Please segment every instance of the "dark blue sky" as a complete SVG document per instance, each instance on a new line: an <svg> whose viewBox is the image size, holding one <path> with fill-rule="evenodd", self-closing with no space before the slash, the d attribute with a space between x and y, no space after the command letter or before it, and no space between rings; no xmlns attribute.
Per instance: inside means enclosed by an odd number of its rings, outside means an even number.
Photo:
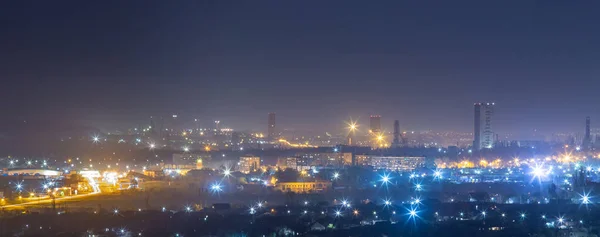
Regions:
<svg viewBox="0 0 600 237"><path fill-rule="evenodd" d="M389 130L394 119L399 119L403 128L472 131L472 102L493 101L497 103L496 132L522 132L536 128L543 132L568 131L581 132L586 114L599 123L600 81L600 1L239 1L213 1L16 1L0 3L0 78L4 119L43 119L55 124L60 120L94 126L137 124L151 115L181 114L200 118L208 123L216 118L235 128L265 129L267 113L273 111L278 113L278 123L287 128L339 130L343 120L351 116L366 122L370 113L383 114L383 123Z"/></svg>

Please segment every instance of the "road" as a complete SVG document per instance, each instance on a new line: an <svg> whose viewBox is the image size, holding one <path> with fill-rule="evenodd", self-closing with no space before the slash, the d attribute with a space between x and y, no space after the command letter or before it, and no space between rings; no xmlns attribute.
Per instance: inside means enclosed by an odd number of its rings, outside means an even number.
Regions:
<svg viewBox="0 0 600 237"><path fill-rule="evenodd" d="M3 209L7 209L23 207L30 205L35 205L51 203L53 199L49 198L46 198L48 199L37 200L23 203L6 205L2 206ZM74 196L68 196L57 198L54 199L56 203L57 203L68 200L75 200L97 195L101 194L101 192L92 192L94 193L76 195Z"/></svg>

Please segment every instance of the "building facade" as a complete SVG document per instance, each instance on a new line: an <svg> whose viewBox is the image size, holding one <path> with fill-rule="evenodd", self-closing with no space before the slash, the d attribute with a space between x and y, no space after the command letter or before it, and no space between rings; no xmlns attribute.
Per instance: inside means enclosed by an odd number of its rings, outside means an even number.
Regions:
<svg viewBox="0 0 600 237"><path fill-rule="evenodd" d="M495 141L494 137L494 133L492 129L492 120L494 113L494 109L495 103L474 103L474 130L473 149L477 151L483 149L492 149Z"/></svg>
<svg viewBox="0 0 600 237"><path fill-rule="evenodd" d="M375 170L391 170L403 172L410 172L418 168L425 166L425 157L406 157L384 156L371 156L369 163Z"/></svg>
<svg viewBox="0 0 600 237"><path fill-rule="evenodd" d="M379 115L371 115L370 118L370 132L377 134L381 133L381 116Z"/></svg>
<svg viewBox="0 0 600 237"><path fill-rule="evenodd" d="M282 182L275 184L274 189L284 192L304 193L313 192L320 192L328 190L332 188L332 183L328 181L314 181L310 182Z"/></svg>
<svg viewBox="0 0 600 237"><path fill-rule="evenodd" d="M394 156L388 156L366 155L356 155L357 165L362 166L370 166L377 170L390 170L404 172L410 172L418 168L425 166L426 161L425 157L416 157Z"/></svg>
<svg viewBox="0 0 600 237"><path fill-rule="evenodd" d="M242 156L244 157L240 157L240 160L238 164L238 168L240 172L248 174L248 173L256 171L260 168L260 164L261 162L260 157L250 156Z"/></svg>

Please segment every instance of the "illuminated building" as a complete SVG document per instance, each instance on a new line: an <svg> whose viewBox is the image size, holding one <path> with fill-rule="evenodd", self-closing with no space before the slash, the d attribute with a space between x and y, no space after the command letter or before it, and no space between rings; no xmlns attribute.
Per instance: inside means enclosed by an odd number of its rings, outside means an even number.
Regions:
<svg viewBox="0 0 600 237"><path fill-rule="evenodd" d="M590 118L588 115L586 118L585 130L585 134L582 143L582 148L585 149L589 149L591 148L592 138L591 140L590 125Z"/></svg>
<svg viewBox="0 0 600 237"><path fill-rule="evenodd" d="M381 116L379 115L371 115L370 118L370 132L377 134L381 133Z"/></svg>
<svg viewBox="0 0 600 237"><path fill-rule="evenodd" d="M196 162L196 169L202 169L203 167L203 161L202 159L198 159Z"/></svg>
<svg viewBox="0 0 600 237"><path fill-rule="evenodd" d="M297 158L295 157L287 157L283 158L278 158L277 165L278 168L282 170L287 168L296 169L297 169L298 164L297 162Z"/></svg>
<svg viewBox="0 0 600 237"><path fill-rule="evenodd" d="M354 165L363 166L367 166L369 165L370 157L369 155L355 155L356 164Z"/></svg>
<svg viewBox="0 0 600 237"><path fill-rule="evenodd" d="M345 165L351 165L352 155L351 153L329 152L325 152L323 153L307 153L297 154L298 160L298 166L312 166L310 167L319 166L330 166L337 167Z"/></svg>
<svg viewBox="0 0 600 237"><path fill-rule="evenodd" d="M408 157L386 156L376 156L368 155L370 156L360 155L362 156L357 155L357 160L359 165L364 165L373 167L376 170L386 170L403 171L405 172L412 171L417 168L423 167L425 164L425 157Z"/></svg>
<svg viewBox="0 0 600 237"><path fill-rule="evenodd" d="M400 135L399 120L395 120L394 122L394 126L392 147L399 147L401 146L400 139L401 133Z"/></svg>
<svg viewBox="0 0 600 237"><path fill-rule="evenodd" d="M275 113L269 113L268 116L268 138L269 140L273 140L276 139L276 117Z"/></svg>
<svg viewBox="0 0 600 237"><path fill-rule="evenodd" d="M248 173L256 171L260 166L260 157L250 156L242 156L244 157L240 157L240 160L238 164L239 170L240 172L248 174Z"/></svg>
<svg viewBox="0 0 600 237"><path fill-rule="evenodd" d="M332 183L328 181L315 181L311 182L282 182L275 184L274 188L277 190L284 192L304 193L309 192L319 192L327 190L331 188L332 187Z"/></svg>
<svg viewBox="0 0 600 237"><path fill-rule="evenodd" d="M488 149L493 148L494 140L494 134L492 128L492 118L494 113L494 109L495 103L474 103L474 131L473 150L477 151L483 149Z"/></svg>

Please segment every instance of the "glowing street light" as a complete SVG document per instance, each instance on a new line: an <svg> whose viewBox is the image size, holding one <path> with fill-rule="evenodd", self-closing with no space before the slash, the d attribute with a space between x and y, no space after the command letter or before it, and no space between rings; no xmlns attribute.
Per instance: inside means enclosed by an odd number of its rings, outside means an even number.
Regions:
<svg viewBox="0 0 600 237"><path fill-rule="evenodd" d="M410 217L408 217L409 221L411 218L413 221L417 221L416 220L419 216L418 217L418 212L419 212L416 207L412 207L409 209L407 209L408 211L407 215Z"/></svg>
<svg viewBox="0 0 600 237"><path fill-rule="evenodd" d="M184 148L183 146L183 151L185 152L189 152L190 148L189 150L189 147L185 146Z"/></svg>
<svg viewBox="0 0 600 237"><path fill-rule="evenodd" d="M422 191L423 188L422 185L417 183L415 186L415 190L418 191Z"/></svg>
<svg viewBox="0 0 600 237"><path fill-rule="evenodd" d="M389 174L385 174L384 172L384 174L379 177L381 177L380 182L382 182L382 185L386 185L390 183L391 177L390 178Z"/></svg>
<svg viewBox="0 0 600 237"><path fill-rule="evenodd" d="M418 197L414 199L413 203L416 204L420 204L421 202L420 197L419 199Z"/></svg>
<svg viewBox="0 0 600 237"><path fill-rule="evenodd" d="M484 218L485 218L487 213L484 211L481 212L481 213L483 217Z"/></svg>
<svg viewBox="0 0 600 237"><path fill-rule="evenodd" d="M546 177L550 172L550 170L544 168L543 164L535 164L534 168L533 166L531 174L533 175L533 179L538 179L538 181L541 181L541 179Z"/></svg>
<svg viewBox="0 0 600 237"><path fill-rule="evenodd" d="M387 207L391 205L392 204L391 200L386 198L385 200L384 198L384 206Z"/></svg>
<svg viewBox="0 0 600 237"><path fill-rule="evenodd" d="M339 178L340 174L337 172L336 171L333 175L333 179L336 180Z"/></svg>
<svg viewBox="0 0 600 237"><path fill-rule="evenodd" d="M356 209L353 210L353 215L358 216L359 215L359 211Z"/></svg>
<svg viewBox="0 0 600 237"><path fill-rule="evenodd" d="M231 170L228 168L227 168L223 171L223 175L226 177L230 177L231 175Z"/></svg>
<svg viewBox="0 0 600 237"><path fill-rule="evenodd" d="M22 191L23 187L22 183L18 183L17 185L16 183L16 190L18 191Z"/></svg>
<svg viewBox="0 0 600 237"><path fill-rule="evenodd" d="M150 143L149 146L150 149L154 149L156 147L155 143Z"/></svg>
<svg viewBox="0 0 600 237"><path fill-rule="evenodd" d="M585 190L582 194L579 194L580 198L581 204L585 204L586 205L592 203L591 200L590 192L587 192L586 194Z"/></svg>
<svg viewBox="0 0 600 237"><path fill-rule="evenodd" d="M340 217L342 214L340 210L336 210L335 212L335 216L338 217Z"/></svg>
<svg viewBox="0 0 600 237"><path fill-rule="evenodd" d="M254 207L251 207L250 210L250 214L255 214L256 212Z"/></svg>
<svg viewBox="0 0 600 237"><path fill-rule="evenodd" d="M101 142L100 141L100 140L99 136L95 135L92 137L92 142L95 143Z"/></svg>
<svg viewBox="0 0 600 237"><path fill-rule="evenodd" d="M582 199L582 203L585 204L589 204L590 200L589 202L589 197L588 196L584 196L580 199Z"/></svg>
<svg viewBox="0 0 600 237"><path fill-rule="evenodd" d="M220 184L216 183L214 184L212 184L210 188L212 192L214 192L218 193L222 191L222 186Z"/></svg>
<svg viewBox="0 0 600 237"><path fill-rule="evenodd" d="M436 170L435 172L434 170L434 178L437 179L443 178L442 177L442 172L440 170Z"/></svg>

